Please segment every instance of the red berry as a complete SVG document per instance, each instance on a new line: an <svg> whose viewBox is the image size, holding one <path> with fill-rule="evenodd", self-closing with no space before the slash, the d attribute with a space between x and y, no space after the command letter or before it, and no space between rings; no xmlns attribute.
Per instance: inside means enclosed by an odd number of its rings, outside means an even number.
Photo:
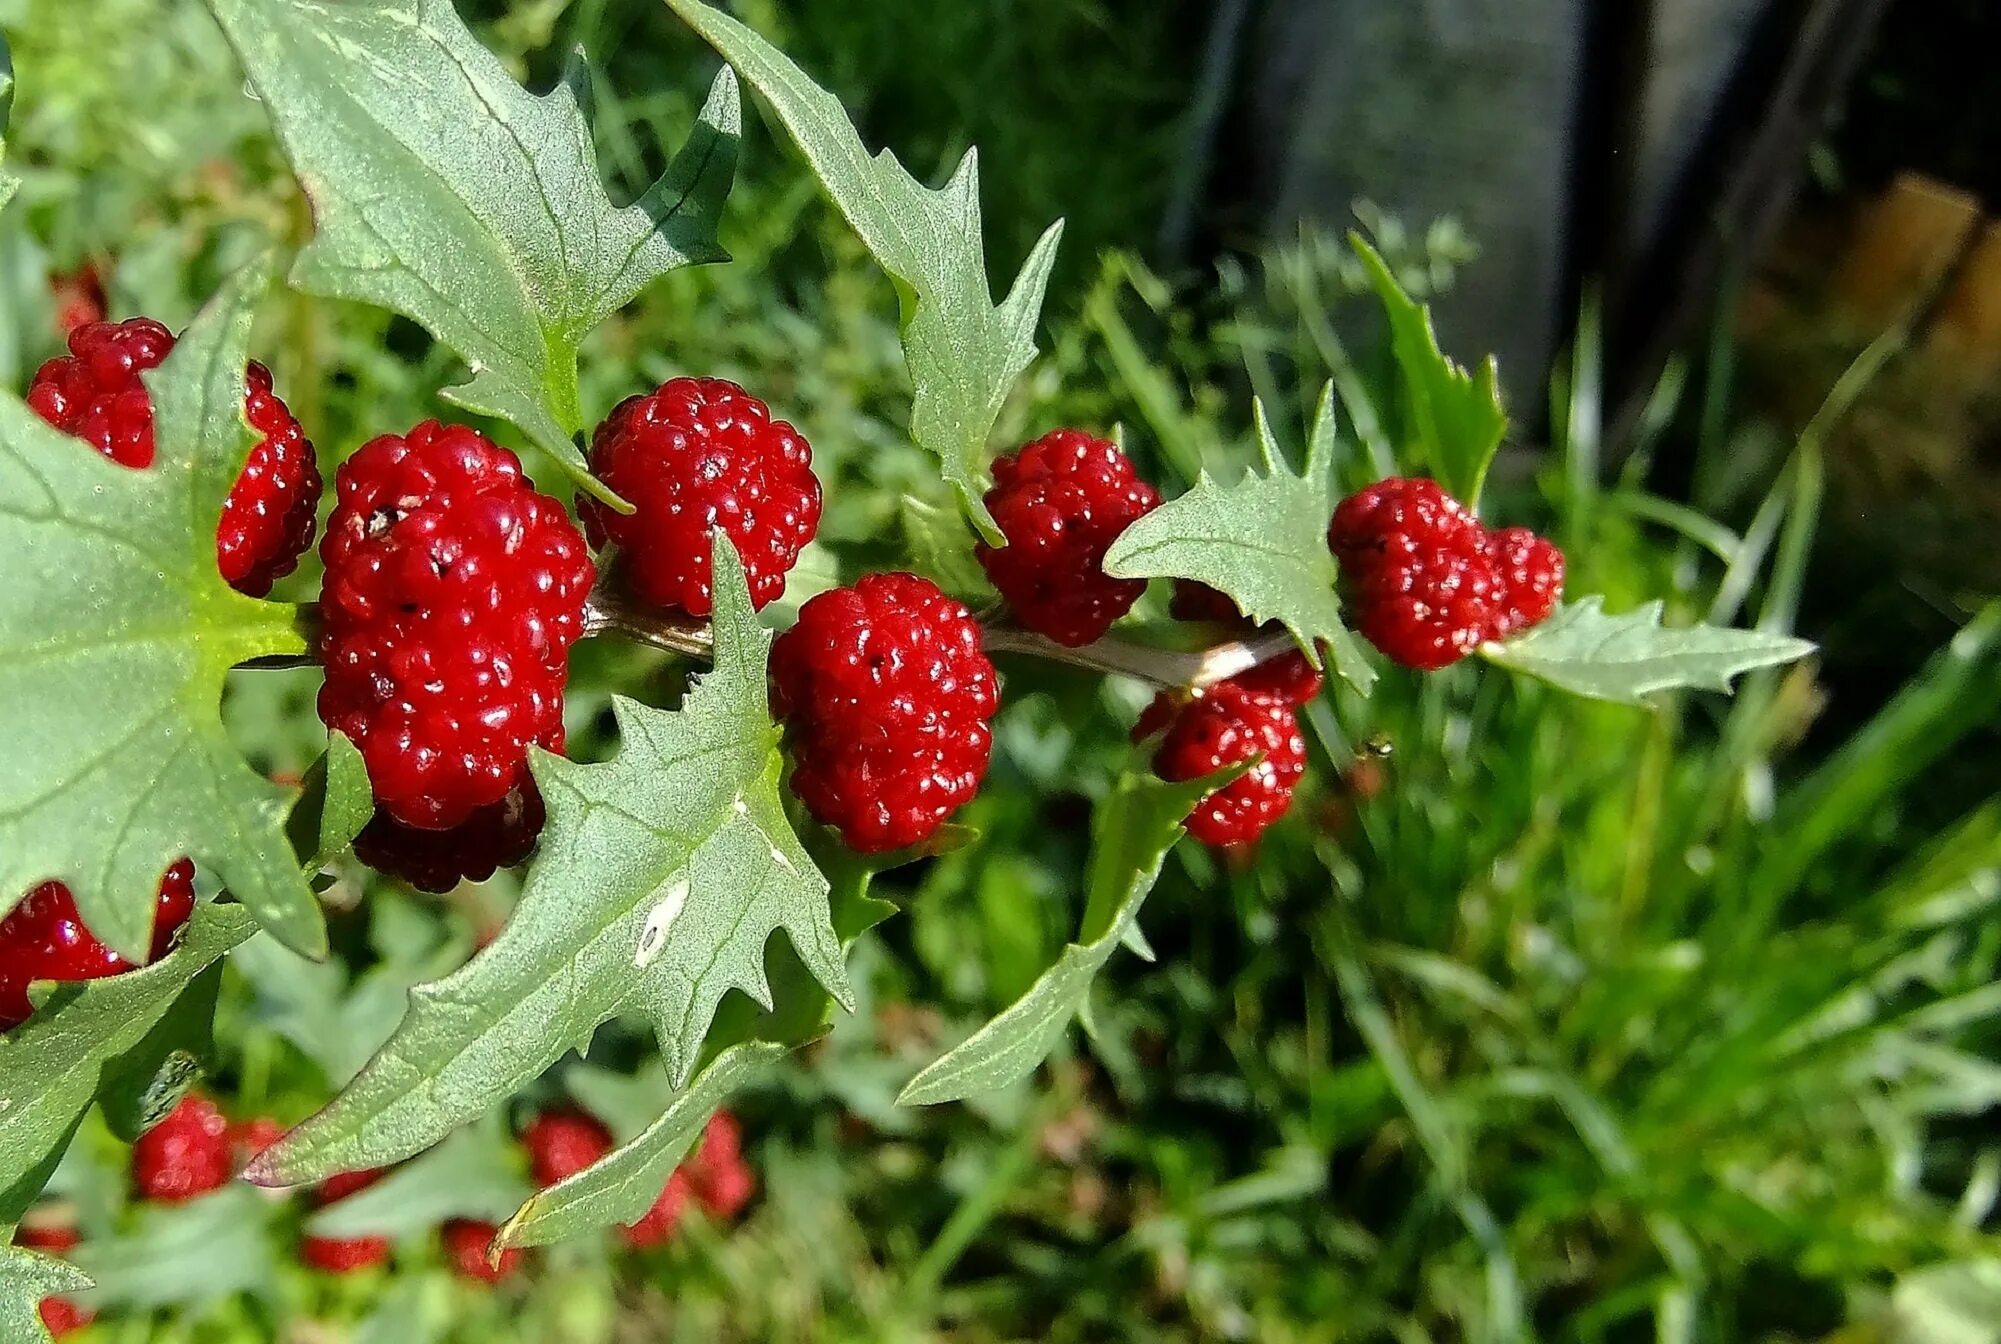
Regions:
<svg viewBox="0 0 2001 1344"><path fill-rule="evenodd" d="M1216 589L1193 580L1176 579L1169 609L1174 620L1223 624L1237 624L1245 620L1233 599Z"/></svg>
<svg viewBox="0 0 2001 1344"><path fill-rule="evenodd" d="M458 1273L468 1279L492 1284L517 1271L525 1254L515 1247L502 1251L496 1262L489 1263L488 1250L499 1229L491 1222L457 1219L444 1224L441 1235L449 1259Z"/></svg>
<svg viewBox="0 0 2001 1344"><path fill-rule="evenodd" d="M1502 596L1498 616L1487 638L1501 640L1541 622L1551 614L1562 595L1565 569L1564 556L1554 544L1525 528L1510 528L1491 533L1487 543L1500 573Z"/></svg>
<svg viewBox="0 0 2001 1344"><path fill-rule="evenodd" d="M80 1235L74 1227L66 1223L46 1222L24 1222L15 1231L14 1242L16 1246L54 1256L65 1256L80 1243Z"/></svg>
<svg viewBox="0 0 2001 1344"><path fill-rule="evenodd" d="M1210 846L1248 844L1289 809L1294 789L1305 769L1305 744L1292 706L1275 695L1253 692L1226 681L1204 691L1176 710L1165 692L1148 711L1156 722L1163 713L1172 713L1172 721L1155 753L1154 766L1159 777L1171 781L1197 779L1262 753L1262 759L1245 774L1201 802L1186 821L1187 832Z"/></svg>
<svg viewBox="0 0 2001 1344"><path fill-rule="evenodd" d="M425 422L405 436L380 436L361 447L336 473L337 503L320 550L326 568L321 653L327 676L318 702L322 720L351 738L364 756L378 803L396 822L438 831L458 826L526 783L528 746L559 750L563 742L562 691L570 647L579 636L594 571L581 536L556 501L528 486L515 455L468 428Z"/></svg>
<svg viewBox="0 0 2001 1344"><path fill-rule="evenodd" d="M731 1112L724 1110L715 1113L708 1122L698 1149L683 1167L691 1194L711 1216L721 1220L734 1219L754 1196L757 1186L756 1177L741 1156L741 1131L739 1123Z"/></svg>
<svg viewBox="0 0 2001 1344"><path fill-rule="evenodd" d="M258 1156L281 1139L287 1131L287 1127L273 1117L256 1117L248 1121L230 1126L230 1141L236 1168L239 1172Z"/></svg>
<svg viewBox="0 0 2001 1344"><path fill-rule="evenodd" d="M0 1030L11 1029L27 1019L32 1011L27 988L36 979L67 981L91 980L122 973L134 967L99 941L83 923L70 890L60 882L46 882L35 888L0 923ZM175 935L188 919L194 906L193 865L183 859L166 871L157 900L150 960L156 960L170 950Z"/></svg>
<svg viewBox="0 0 2001 1344"><path fill-rule="evenodd" d="M274 395L269 371L253 361L247 368L246 417L259 437L225 503L217 531L218 567L224 579L240 591L259 598L267 594L276 580L291 572L311 542L322 485L312 446L282 400ZM26 401L53 427L86 440L110 459L132 468L150 467L155 453L152 404L139 374L160 366L176 342L168 328L145 317L116 323L92 322L78 326L68 337L70 354L49 360L37 371Z"/></svg>
<svg viewBox="0 0 2001 1344"><path fill-rule="evenodd" d="M484 882L499 868L513 867L523 861L533 849L545 821L545 808L531 777L498 802L476 809L467 820L447 830L428 830L405 825L379 807L354 844L356 856L375 870L399 879L422 891L447 893L463 881Z"/></svg>
<svg viewBox="0 0 2001 1344"><path fill-rule="evenodd" d="M95 1319L95 1313L64 1298L43 1298L39 1305L39 1313L43 1324L51 1336L59 1338L89 1325Z"/></svg>
<svg viewBox="0 0 2001 1344"><path fill-rule="evenodd" d="M627 398L596 430L589 459L596 475L635 508L623 515L593 498L579 497L579 508L593 545L617 544L621 571L634 592L647 603L704 618L712 611L711 531L721 525L742 559L754 607L761 608L782 594L786 575L818 528L822 500L807 441L788 422L772 420L768 406L734 383L716 378L675 378L648 395Z"/></svg>
<svg viewBox="0 0 2001 1344"><path fill-rule="evenodd" d="M381 1263L390 1255L391 1243L387 1237L332 1238L307 1235L300 1243L300 1258L310 1267L332 1274L354 1273ZM320 1208L332 1204L371 1185L385 1174L380 1168L339 1174L324 1179L316 1192L315 1199Z"/></svg>
<svg viewBox="0 0 2001 1344"><path fill-rule="evenodd" d="M1319 695L1324 683L1323 675L1311 665L1303 653L1295 649L1268 659L1229 679L1229 683L1250 692L1272 695L1289 704L1300 705L1308 703Z"/></svg>
<svg viewBox="0 0 2001 1344"><path fill-rule="evenodd" d="M133 1186L139 1197L164 1202L183 1202L219 1188L230 1180L235 1170L227 1120L210 1100L190 1093L162 1120L133 1144L131 1155Z"/></svg>
<svg viewBox="0 0 2001 1344"><path fill-rule="evenodd" d="M853 586L821 593L804 604L797 624L776 640L771 661L777 708L789 723L796 766L791 786L818 820L838 828L849 847L865 853L893 850L923 841L976 792L991 754L990 721L999 703L994 668L981 648L982 633L968 611L927 580L905 572L869 575Z"/></svg>
<svg viewBox="0 0 2001 1344"><path fill-rule="evenodd" d="M1098 640L1144 593L1145 581L1111 578L1101 568L1108 549L1127 526L1159 505L1160 493L1135 475L1131 461L1112 443L1075 430L1056 430L993 464L996 483L984 499L1009 544L1000 549L981 542L977 548L978 559L1022 626L1072 648Z"/></svg>
<svg viewBox="0 0 2001 1344"><path fill-rule="evenodd" d="M1490 635L1501 601L1500 573L1478 520L1430 479L1393 477L1345 499L1330 523L1329 541L1351 582L1356 601L1356 628L1389 658L1405 666L1426 670L1441 668L1464 656Z"/></svg>
<svg viewBox="0 0 2001 1344"><path fill-rule="evenodd" d="M622 1238L630 1248L643 1250L667 1243L674 1234L690 1194L688 1178L678 1170L670 1174L657 1200L640 1219L620 1230Z"/></svg>
<svg viewBox="0 0 2001 1344"><path fill-rule="evenodd" d="M522 1134L535 1181L546 1188L588 1168L606 1156L612 1148L612 1137L607 1129L595 1119L578 1111L566 1109L539 1114Z"/></svg>

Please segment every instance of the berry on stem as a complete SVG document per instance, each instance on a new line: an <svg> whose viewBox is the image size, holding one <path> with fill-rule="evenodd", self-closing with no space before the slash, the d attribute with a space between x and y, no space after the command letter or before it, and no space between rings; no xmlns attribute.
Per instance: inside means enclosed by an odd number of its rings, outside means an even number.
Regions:
<svg viewBox="0 0 2001 1344"><path fill-rule="evenodd" d="M269 370L253 361L247 368L246 417L260 436L224 504L217 535L218 568L226 582L252 597L266 596L276 580L290 573L311 542L322 485L312 446L282 400L274 394ZM31 383L25 400L51 426L84 439L112 460L132 468L150 467L155 455L153 408L140 374L160 366L175 345L175 337L164 325L145 317L116 323L92 322L77 326L68 337L69 354L44 362Z"/></svg>
<svg viewBox="0 0 2001 1344"><path fill-rule="evenodd" d="M521 1249L509 1248L501 1252L497 1260L489 1261L489 1247L500 1229L494 1223L476 1220L456 1219L445 1223L441 1230L441 1237L449 1259L455 1270L464 1278L489 1284L496 1283L515 1272L525 1257Z"/></svg>
<svg viewBox="0 0 2001 1344"><path fill-rule="evenodd" d="M235 1166L228 1121L211 1101L191 1092L161 1121L132 1144L131 1167L134 1190L142 1198L163 1202L183 1202L221 1187L233 1177Z"/></svg>
<svg viewBox="0 0 2001 1344"><path fill-rule="evenodd" d="M1287 811L1305 764L1305 742L1292 705L1278 695L1246 689L1226 680L1179 705L1165 693L1156 698L1133 732L1139 741L1167 726L1154 756L1155 772L1169 782L1198 779L1234 764L1261 757L1249 771L1200 802L1186 821L1187 832L1212 847L1248 844Z"/></svg>
<svg viewBox="0 0 2001 1344"><path fill-rule="evenodd" d="M817 819L838 829L851 849L880 853L914 844L934 834L949 815L973 797L984 775L991 751L990 721L999 703L995 673L971 613L927 580L906 572L869 575L853 586L819 594L805 604L795 625L776 640L771 657L776 709L788 722L796 765L791 786Z"/></svg>
<svg viewBox="0 0 2001 1344"><path fill-rule="evenodd" d="M1079 647L1100 638L1144 593L1145 581L1112 578L1102 571L1105 554L1127 526L1159 505L1159 491L1136 476L1130 459L1112 443L1073 429L1053 431L994 464L995 485L984 500L1008 543L999 549L981 541L975 554L1021 625L1068 647Z"/></svg>
<svg viewBox="0 0 2001 1344"><path fill-rule="evenodd" d="M766 404L727 379L682 377L669 380L651 394L626 398L595 431L589 459L594 473L635 508L625 515L588 496L579 496L579 508L593 546L618 545L620 573L638 597L652 605L705 618L712 608L711 533L718 526L730 537L743 564L754 608L763 607L782 593L786 576L816 532L821 513L821 496L807 441L787 422L773 420Z"/></svg>
<svg viewBox="0 0 2001 1344"><path fill-rule="evenodd" d="M322 600L321 658L327 673L318 704L324 722L348 735L363 755L380 809L405 826L438 831L460 826L526 783L528 746L559 750L563 742L562 691L571 646L579 636L594 570L581 536L556 501L528 486L515 455L468 428L425 422L405 436L383 435L362 446L336 473L337 503L320 550L327 571Z"/></svg>
<svg viewBox="0 0 2001 1344"><path fill-rule="evenodd" d="M1505 639L1548 618L1562 595L1565 559L1555 545L1522 527L1491 531L1433 481L1421 478L1390 478L1348 497L1339 505L1330 524L1329 541L1351 583L1358 609L1356 628L1390 658L1406 666L1426 670L1447 666L1486 641Z"/></svg>
<svg viewBox="0 0 2001 1344"><path fill-rule="evenodd" d="M498 869L519 865L533 849L546 818L543 801L531 777L498 801L475 810L464 822L445 830L428 830L405 825L379 807L353 844L357 858L377 871L399 879L420 890L439 894L452 890L463 881L484 882Z"/></svg>
<svg viewBox="0 0 2001 1344"><path fill-rule="evenodd" d="M603 1158L612 1148L612 1137L607 1129L595 1119L574 1109L562 1109L536 1116L523 1133L523 1141L529 1155L531 1172L538 1185L545 1187L553 1185L584 1170Z"/></svg>
<svg viewBox="0 0 2001 1344"><path fill-rule="evenodd" d="M135 968L99 941L82 922L71 891L60 882L47 882L36 887L0 923L0 1032L24 1022L33 1013L27 990L33 980L81 981L113 976ZM190 917L194 904L193 865L182 859L166 871L157 900L150 960L156 960L170 950L175 935Z"/></svg>

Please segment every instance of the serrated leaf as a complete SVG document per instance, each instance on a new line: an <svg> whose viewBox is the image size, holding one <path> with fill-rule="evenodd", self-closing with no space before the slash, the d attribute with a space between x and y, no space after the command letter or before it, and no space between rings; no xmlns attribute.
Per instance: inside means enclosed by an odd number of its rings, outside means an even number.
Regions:
<svg viewBox="0 0 2001 1344"><path fill-rule="evenodd" d="M0 1339L31 1344L45 1344L50 1338L38 1312L41 1300L48 1297L74 1295L92 1287L91 1277L75 1266L51 1256L12 1246L0 1246Z"/></svg>
<svg viewBox="0 0 2001 1344"><path fill-rule="evenodd" d="M1481 652L1491 662L1589 698L1642 706L1650 694L1673 689L1731 691L1731 679L1743 672L1798 660L1815 650L1811 642L1776 633L1700 625L1682 628L1661 627L1662 605L1658 600L1617 616L1604 614L1602 597L1593 596L1563 607L1541 624L1505 643L1483 645Z"/></svg>
<svg viewBox="0 0 2001 1344"><path fill-rule="evenodd" d="M164 1118L178 1103L213 1055L213 1029L222 976L222 964L219 960L200 971L137 1045L106 1067L99 1086L97 1100L108 1127L115 1136L129 1143Z"/></svg>
<svg viewBox="0 0 2001 1344"><path fill-rule="evenodd" d="M11 56L4 34L0 34L0 163L4 163L6 154L6 130L10 118L14 87L14 80ZM18 187L18 178L0 167L0 208L5 208Z"/></svg>
<svg viewBox="0 0 2001 1344"><path fill-rule="evenodd" d="M1442 486L1469 507L1476 509L1488 469L1506 431L1507 417L1500 401L1497 364L1490 355L1472 374L1441 352L1429 308L1408 297L1379 253L1357 234L1349 239L1382 303L1390 324L1393 354L1401 374L1408 420L1405 468L1429 470Z"/></svg>
<svg viewBox="0 0 2001 1344"><path fill-rule="evenodd" d="M754 616L740 563L725 534L716 532L715 663L672 713L617 699L622 746L614 761L587 766L540 754L533 765L550 817L518 907L498 938L461 971L412 991L410 1009L390 1042L334 1101L252 1165L253 1180L290 1185L396 1160L421 1150L526 1085L569 1049L585 1047L599 1024L618 1014L651 1020L671 1077L686 1080L720 999L732 987L766 1004L765 945L779 928L821 984L847 1004L852 1000L827 904L828 885L790 828L780 799L778 737L767 704L766 663L771 637Z"/></svg>
<svg viewBox="0 0 2001 1344"><path fill-rule="evenodd" d="M644 1071L630 1080L596 1071L573 1070L569 1082L581 1101L611 1127L620 1145L603 1160L533 1196L503 1227L497 1239L502 1246L543 1245L599 1228L636 1221L655 1202L670 1174L702 1132L709 1118L729 1097L764 1074L793 1049L822 1035L833 1006L830 995L788 946L774 943L766 955L774 1006L752 1018L740 1001L718 1016L711 1042L712 1054L691 1083L677 1093L663 1072ZM886 855L858 855L841 848L822 861L829 877L832 923L844 955L855 939L894 912L895 906L867 894L875 874L964 843L972 834L963 828L945 827L927 846Z"/></svg>
<svg viewBox="0 0 2001 1344"><path fill-rule="evenodd" d="M118 1059L141 1045L202 971L256 932L256 922L240 906L198 905L178 947L158 962L118 976L59 987L25 1024L0 1037L0 1190L17 1192L60 1151Z"/></svg>
<svg viewBox="0 0 2001 1344"><path fill-rule="evenodd" d="M122 467L48 426L14 396L0 391L0 743L0 910L46 878L67 881L91 930L131 960L145 959L163 870L184 854L221 880L279 939L313 956L326 951L324 925L285 835L288 793L253 770L224 732L219 705L229 667L255 656L304 652L291 607L247 598L227 587L217 570L215 532L224 499L252 443L243 413L246 341L265 279L260 266L236 277L197 318L164 364L146 379L155 404L156 460L142 472Z"/></svg>
<svg viewBox="0 0 2001 1344"><path fill-rule="evenodd" d="M243 64L314 207L317 234L293 267L292 282L309 293L368 302L412 318L466 360L473 378L443 395L472 411L507 418L588 483L573 436L585 423L578 392L577 349L585 335L654 278L681 265L726 259L713 234L734 173L741 110L733 76L718 78L689 142L639 203L615 209L605 191L576 93L567 82L540 97L523 90L469 32L447 0L207 0Z"/></svg>
<svg viewBox="0 0 2001 1344"><path fill-rule="evenodd" d="M1331 387L1321 394L1302 474L1292 471L1274 440L1261 406L1255 410L1264 470L1251 470L1231 486L1222 486L1205 472L1191 490L1132 523L1108 550L1104 572L1120 578L1178 578L1198 581L1227 594L1252 621L1281 621L1317 666L1317 641L1326 641L1333 651L1336 671L1362 694L1368 694L1377 674L1341 618L1336 566L1325 537L1335 503L1334 464L1335 425Z"/></svg>
<svg viewBox="0 0 2001 1344"><path fill-rule="evenodd" d="M994 306L983 250L976 151L969 150L944 188L925 189L887 149L871 157L839 101L815 84L789 59L746 26L698 0L668 0L671 8L719 52L770 105L829 195L877 261L899 283L904 350L916 390L911 429L915 442L938 456L969 517L996 544L1002 539L980 496L986 475L987 439L1009 390L1036 355L1034 332L1062 229L1060 220L1043 233L1003 302Z"/></svg>
<svg viewBox="0 0 2001 1344"><path fill-rule="evenodd" d="M89 1240L72 1252L75 1260L97 1283L86 1299L93 1308L135 1312L212 1302L247 1292L271 1292L277 1283L272 1222L278 1207L252 1189L235 1183L186 1204L140 1206L130 1227L114 1236Z"/></svg>
<svg viewBox="0 0 2001 1344"><path fill-rule="evenodd" d="M293 806L288 829L294 847L310 872L316 872L347 851L371 818L374 804L364 760L356 747L343 733L332 731L326 752L314 761L303 778L301 794Z"/></svg>
<svg viewBox="0 0 2001 1344"><path fill-rule="evenodd" d="M1097 812L1088 884L1089 897L1079 937L1020 999L965 1041L913 1077L896 1099L900 1105L932 1105L1001 1089L1027 1076L1047 1058L1086 1005L1092 981L1127 935L1189 813L1201 799L1243 771L1239 768L1204 780L1176 783L1129 776Z"/></svg>
<svg viewBox="0 0 2001 1344"><path fill-rule="evenodd" d="M325 1208L308 1220L307 1230L311 1235L335 1238L374 1236L397 1238L418 1234L456 1217L494 1222L507 1218L532 1191L520 1168L518 1149L499 1124L490 1119L456 1133L425 1154L400 1167L372 1185Z"/></svg>
<svg viewBox="0 0 2001 1344"><path fill-rule="evenodd" d="M591 1168L530 1197L502 1228L497 1241L504 1246L544 1245L605 1226L630 1224L642 1217L658 1198L669 1176L701 1135L710 1116L728 1097L789 1052L789 1046L771 1041L753 1041L731 1046L710 1063L653 1124Z"/></svg>

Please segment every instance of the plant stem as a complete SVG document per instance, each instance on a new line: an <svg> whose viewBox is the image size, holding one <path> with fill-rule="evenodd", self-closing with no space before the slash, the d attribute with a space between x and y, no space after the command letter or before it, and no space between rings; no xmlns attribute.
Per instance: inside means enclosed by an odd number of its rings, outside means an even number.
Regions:
<svg viewBox="0 0 2001 1344"><path fill-rule="evenodd" d="M1040 635L997 620L984 626L984 647L989 654L1013 654L1066 664L1102 673L1131 677L1163 689L1201 688L1236 675L1296 647L1294 639L1282 630L1260 632L1195 651L1162 649L1109 636L1079 648L1067 647ZM644 608L607 585L600 585L587 604L583 631L585 638L611 634L676 655L708 659L714 643L708 623ZM258 658L240 666L252 669L289 669L314 665L317 659L311 653ZM316 605L301 606L301 622L311 628L317 621Z"/></svg>

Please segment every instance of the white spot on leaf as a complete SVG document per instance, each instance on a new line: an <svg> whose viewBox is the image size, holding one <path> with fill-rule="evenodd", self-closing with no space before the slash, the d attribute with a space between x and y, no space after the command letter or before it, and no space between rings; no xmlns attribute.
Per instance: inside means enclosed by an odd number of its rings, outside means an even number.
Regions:
<svg viewBox="0 0 2001 1344"><path fill-rule="evenodd" d="M661 899L649 912L634 958L635 968L644 969L652 964L664 950L670 929L684 907L690 890L689 883L684 873L676 876L667 886Z"/></svg>

